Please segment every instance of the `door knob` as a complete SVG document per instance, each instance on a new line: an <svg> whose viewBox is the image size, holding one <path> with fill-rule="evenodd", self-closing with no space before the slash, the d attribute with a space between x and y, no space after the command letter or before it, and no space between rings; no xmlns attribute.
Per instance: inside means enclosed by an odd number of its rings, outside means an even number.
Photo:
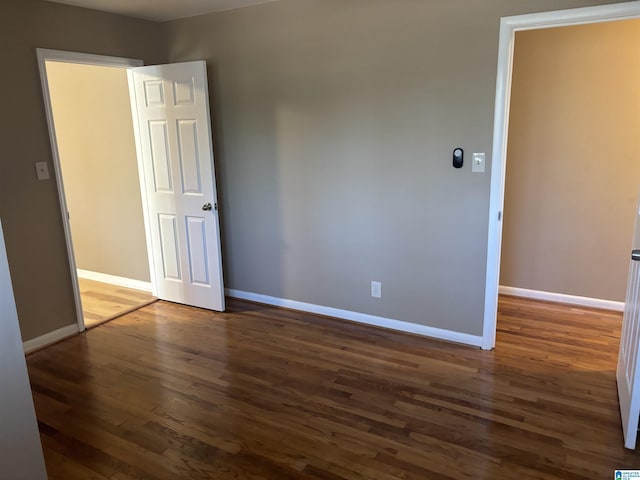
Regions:
<svg viewBox="0 0 640 480"><path fill-rule="evenodd" d="M211 203L207 203L203 205L202 208L203 211L211 211L212 209L213 208Z"/></svg>

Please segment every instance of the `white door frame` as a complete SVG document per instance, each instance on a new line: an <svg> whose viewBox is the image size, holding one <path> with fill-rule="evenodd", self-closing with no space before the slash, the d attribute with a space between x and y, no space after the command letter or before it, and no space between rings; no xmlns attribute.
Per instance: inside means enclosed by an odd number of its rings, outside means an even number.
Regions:
<svg viewBox="0 0 640 480"><path fill-rule="evenodd" d="M506 17L501 18L497 72L491 176L490 185L490 197L488 229L487 265L482 349L489 350L495 347L497 319L499 278L502 235L502 213L504 201L505 180L510 102L515 34L518 31L596 23L636 18L640 18L640 1L631 1L623 3Z"/></svg>
<svg viewBox="0 0 640 480"><path fill-rule="evenodd" d="M58 193L69 261L76 311L78 328L81 333L85 328L76 264L67 205L62 175L62 171L53 115L49 86L45 62L59 62L100 66L128 68L143 66L143 60L98 55L38 48L36 49L47 120ZM144 222L152 289L152 294L156 296L156 289L154 281L154 269L150 238L148 216L143 176L139 175L141 184L140 188L142 201ZM138 172L141 168L137 127L134 121L134 134L136 141ZM135 102L132 102L132 108L135 112Z"/></svg>

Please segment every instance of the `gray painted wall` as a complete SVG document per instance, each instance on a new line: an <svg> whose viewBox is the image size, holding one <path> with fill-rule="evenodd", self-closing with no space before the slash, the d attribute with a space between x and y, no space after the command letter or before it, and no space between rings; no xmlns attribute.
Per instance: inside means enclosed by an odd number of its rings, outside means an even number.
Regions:
<svg viewBox="0 0 640 480"><path fill-rule="evenodd" d="M31 393L18 323L17 315L7 260L2 226L0 223L0 407L0 469L0 478L15 480L46 480L47 476Z"/></svg>
<svg viewBox="0 0 640 480"><path fill-rule="evenodd" d="M495 0L486 2L389 0L282 0L274 3L169 22L167 28L170 62L205 58L208 64L221 209L226 287L365 313L477 335L482 335L492 134L499 25L501 16L606 3L586 0L558 1ZM487 152L489 167L484 175L470 173L471 152ZM466 150L466 165L459 171L451 167L451 151L458 145ZM382 299L370 298L370 280L382 281Z"/></svg>

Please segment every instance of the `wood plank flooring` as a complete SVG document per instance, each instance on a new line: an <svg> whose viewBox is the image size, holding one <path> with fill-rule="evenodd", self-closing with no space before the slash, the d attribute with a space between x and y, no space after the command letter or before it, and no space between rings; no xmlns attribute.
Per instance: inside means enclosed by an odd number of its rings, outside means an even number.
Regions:
<svg viewBox="0 0 640 480"><path fill-rule="evenodd" d="M623 449L615 380L615 369L621 315L504 297L500 301L497 350L491 352L287 310L229 299L227 312L219 314L160 301L29 356L28 365L50 479L172 480L179 479L326 480L525 479L610 479L615 468L640 468L640 454Z"/></svg>
<svg viewBox="0 0 640 480"><path fill-rule="evenodd" d="M147 305L156 301L157 299L149 293L143 291L86 279L79 278L79 284L83 310L85 323L86 328L90 328Z"/></svg>

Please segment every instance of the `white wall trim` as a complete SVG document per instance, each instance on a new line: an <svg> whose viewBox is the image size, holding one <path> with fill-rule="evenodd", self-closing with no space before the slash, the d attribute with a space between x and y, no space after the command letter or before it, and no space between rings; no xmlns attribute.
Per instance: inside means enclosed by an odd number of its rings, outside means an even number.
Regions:
<svg viewBox="0 0 640 480"><path fill-rule="evenodd" d="M66 326L36 338L23 342L23 349L26 354L42 348L79 333L78 325L74 323L74 324Z"/></svg>
<svg viewBox="0 0 640 480"><path fill-rule="evenodd" d="M500 285L499 290L500 294L558 303L594 308L624 312L625 303L616 301L579 296L550 292L505 286Z"/></svg>
<svg viewBox="0 0 640 480"><path fill-rule="evenodd" d="M66 51L50 49L37 48L37 55L39 60L48 61L53 61L66 63L85 64L119 67L137 67L143 65L143 60L120 57L108 56L79 52Z"/></svg>
<svg viewBox="0 0 640 480"><path fill-rule="evenodd" d="M81 269L77 269L77 274L79 278L101 282L119 286L143 291L151 293L153 289L151 282L146 282L134 279L96 272Z"/></svg>
<svg viewBox="0 0 640 480"><path fill-rule="evenodd" d="M491 169L488 229L487 261L482 349L491 349L495 347L500 262L502 235L502 212L504 200L506 161L506 149L507 145L514 43L516 31L603 22L640 17L640 0L615 4L515 16L502 18L500 28L496 88Z"/></svg>
<svg viewBox="0 0 640 480"><path fill-rule="evenodd" d="M481 347L482 337L433 327L356 312L280 298L232 289L225 289L226 295L230 297L316 314L394 330L423 336L436 339L449 341L476 347Z"/></svg>

